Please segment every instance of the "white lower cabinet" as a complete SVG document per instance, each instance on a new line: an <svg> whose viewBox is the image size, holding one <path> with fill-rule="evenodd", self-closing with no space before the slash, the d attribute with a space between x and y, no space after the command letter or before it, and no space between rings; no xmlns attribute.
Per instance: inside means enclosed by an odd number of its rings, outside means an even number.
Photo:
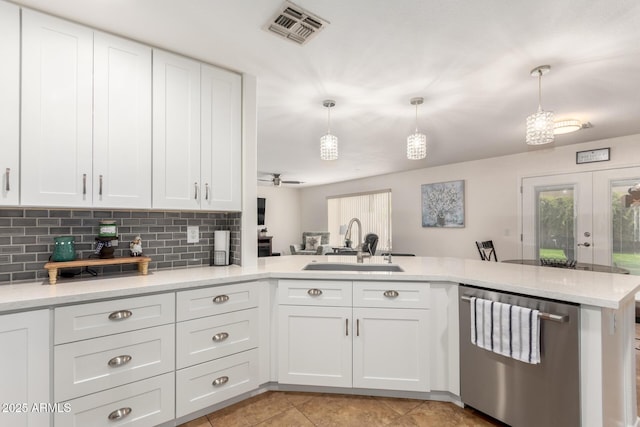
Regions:
<svg viewBox="0 0 640 427"><path fill-rule="evenodd" d="M55 424L60 427L77 426L106 426L123 425L139 427L157 425L175 418L175 293L160 294L119 299L55 308L53 379L54 398L67 412L55 413Z"/></svg>
<svg viewBox="0 0 640 427"><path fill-rule="evenodd" d="M329 283L325 281L284 281L279 281L278 350L278 382L285 384L381 389L425 392L429 390L429 303L429 283L354 282L347 288L344 281ZM323 298L325 294L335 295L336 283L340 284L341 293L349 296L338 298ZM292 295L300 296L293 300Z"/></svg>
<svg viewBox="0 0 640 427"><path fill-rule="evenodd" d="M352 387L352 344L351 319L352 307L279 306L279 349L278 353L279 383L306 385L344 387Z"/></svg>
<svg viewBox="0 0 640 427"><path fill-rule="evenodd" d="M49 309L5 315L0 316L0 385L0 427L44 427L50 425L51 412L45 407L51 402L49 388L49 357L50 353L49 338ZM45 406L44 410L40 411L41 405Z"/></svg>
<svg viewBox="0 0 640 427"><path fill-rule="evenodd" d="M258 388L258 368L259 362L257 348L247 351L218 359L176 371L176 417L180 417Z"/></svg>
<svg viewBox="0 0 640 427"><path fill-rule="evenodd" d="M170 372L165 374L78 398L66 402L70 412L60 412L55 415L55 427L85 427L120 426L151 427L174 419L174 404L175 400L174 373Z"/></svg>
<svg viewBox="0 0 640 427"><path fill-rule="evenodd" d="M181 417L239 395L256 389L259 385L259 350L260 320L258 304L260 290L258 281L183 291L177 293L176 358L176 416Z"/></svg>
<svg viewBox="0 0 640 427"><path fill-rule="evenodd" d="M360 388L384 389L429 392L429 311L416 309L353 308L356 329L353 341L353 387Z"/></svg>

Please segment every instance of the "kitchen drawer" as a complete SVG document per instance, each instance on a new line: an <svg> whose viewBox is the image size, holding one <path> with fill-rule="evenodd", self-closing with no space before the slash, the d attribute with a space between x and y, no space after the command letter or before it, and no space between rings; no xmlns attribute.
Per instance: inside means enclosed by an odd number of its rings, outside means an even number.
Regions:
<svg viewBox="0 0 640 427"><path fill-rule="evenodd" d="M380 281L376 282L362 281L358 281L353 283L353 307L360 307L401 308L412 308L425 309L430 307L430 284L422 282L394 282Z"/></svg>
<svg viewBox="0 0 640 427"><path fill-rule="evenodd" d="M278 284L278 304L295 305L332 306L352 306L352 281L314 280L280 280Z"/></svg>
<svg viewBox="0 0 640 427"><path fill-rule="evenodd" d="M176 371L176 417L180 417L223 401L246 392L258 389L258 350L254 349L180 370Z"/></svg>
<svg viewBox="0 0 640 427"><path fill-rule="evenodd" d="M161 374L175 369L175 326L172 324L93 339L55 346L54 351L54 396L56 401L65 400Z"/></svg>
<svg viewBox="0 0 640 427"><path fill-rule="evenodd" d="M258 308L244 310L177 323L176 346L176 364L178 369L193 365L254 348L258 346Z"/></svg>
<svg viewBox="0 0 640 427"><path fill-rule="evenodd" d="M59 412L55 414L54 422L56 427L108 427L125 425L129 427L152 427L174 419L174 401L175 397L173 372L75 399L68 402L69 412ZM110 419L109 416L115 417L120 409L122 414L120 419ZM129 408L129 415L124 415Z"/></svg>
<svg viewBox="0 0 640 427"><path fill-rule="evenodd" d="M56 308L54 321L55 329L55 344L58 344L86 339L171 323L175 322L175 302L173 293L162 294L89 303Z"/></svg>
<svg viewBox="0 0 640 427"><path fill-rule="evenodd" d="M212 287L180 292L177 293L177 321L187 320L241 310L258 306L259 292L258 282L247 282L236 284Z"/></svg>

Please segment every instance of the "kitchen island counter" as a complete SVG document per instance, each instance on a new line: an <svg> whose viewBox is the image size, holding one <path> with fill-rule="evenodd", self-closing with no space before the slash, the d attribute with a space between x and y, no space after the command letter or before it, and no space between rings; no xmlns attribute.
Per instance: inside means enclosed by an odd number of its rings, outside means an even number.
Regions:
<svg viewBox="0 0 640 427"><path fill-rule="evenodd" d="M355 256L335 256L288 256L260 258L255 266L200 267L175 270L154 271L145 276L133 273L77 279L60 279L57 285L49 285L46 279L36 282L0 286L0 312L15 311L102 299L162 292L252 280L288 278L363 280L388 281L435 281L461 283L497 290L603 308L618 309L627 299L633 299L640 286L640 278L635 276L513 264L497 263L465 259L432 257L395 257L392 262L405 270L401 272L333 271L317 271L302 270L306 264L327 262L354 263ZM365 258L365 263L387 263L380 257Z"/></svg>

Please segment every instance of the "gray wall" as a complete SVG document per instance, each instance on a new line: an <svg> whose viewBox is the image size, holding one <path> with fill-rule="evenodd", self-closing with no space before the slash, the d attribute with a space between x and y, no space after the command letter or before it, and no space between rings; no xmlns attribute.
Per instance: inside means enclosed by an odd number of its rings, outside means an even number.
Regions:
<svg viewBox="0 0 640 427"><path fill-rule="evenodd" d="M230 263L240 264L240 247L241 213L117 210L41 209L0 208L0 285L23 281L31 281L48 277L47 272L43 267L53 252L53 237L72 234L75 238L75 247L79 258L87 258L93 253L100 219L113 219L117 223L120 242L114 256L129 256L129 242L137 235L141 235L144 255L152 257L149 270L170 269L194 266L209 265L212 257L214 230L231 230ZM105 274L137 270L135 265L91 267L100 274ZM187 226L199 226L200 240L198 244L188 244L186 240ZM68 269L74 272L82 272L78 277L89 275L81 269Z"/></svg>

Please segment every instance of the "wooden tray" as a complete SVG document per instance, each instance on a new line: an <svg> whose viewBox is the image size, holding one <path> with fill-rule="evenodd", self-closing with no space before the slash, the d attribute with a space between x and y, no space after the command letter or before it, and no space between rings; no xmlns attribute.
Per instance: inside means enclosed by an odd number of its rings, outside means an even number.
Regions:
<svg viewBox="0 0 640 427"><path fill-rule="evenodd" d="M58 270L62 268L68 268L94 266L98 266L122 264L138 264L138 272L143 275L148 275L148 266L151 259L150 257L141 256L139 257L119 257L108 259L101 259L95 258L83 259L71 261L55 262L49 262L44 265L44 268L48 270L50 284L55 285L57 281Z"/></svg>

